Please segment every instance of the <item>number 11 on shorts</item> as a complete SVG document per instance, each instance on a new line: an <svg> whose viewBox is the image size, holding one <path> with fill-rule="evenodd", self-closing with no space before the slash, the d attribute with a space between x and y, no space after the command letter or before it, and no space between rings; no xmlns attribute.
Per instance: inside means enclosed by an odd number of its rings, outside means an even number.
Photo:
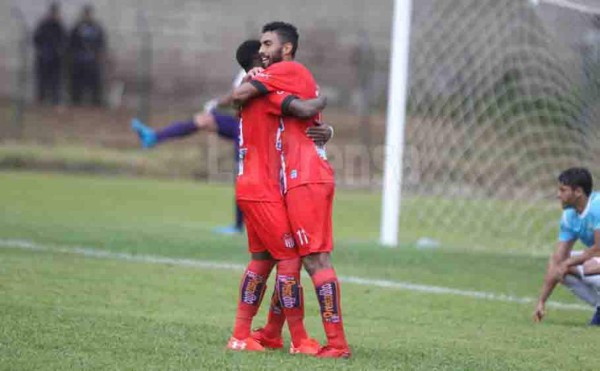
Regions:
<svg viewBox="0 0 600 371"><path fill-rule="evenodd" d="M306 245L309 243L308 235L305 231L304 229L300 229L296 231L297 239L298 237L298 242L301 246Z"/></svg>

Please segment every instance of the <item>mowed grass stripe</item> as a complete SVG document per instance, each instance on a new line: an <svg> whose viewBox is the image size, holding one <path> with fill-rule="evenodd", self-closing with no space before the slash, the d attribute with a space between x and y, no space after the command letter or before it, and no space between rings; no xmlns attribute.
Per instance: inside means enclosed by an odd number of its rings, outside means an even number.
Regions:
<svg viewBox="0 0 600 371"><path fill-rule="evenodd" d="M244 265L226 262L205 261L193 259L184 259L142 254L136 255L125 253L119 253L88 247L75 247L47 245L25 240L10 240L0 239L0 248L12 248L55 252L81 255L90 258L101 258L146 263L172 265L205 269L219 269L243 271ZM348 276L340 276L341 282L373 287L398 289L424 293L454 295L486 300L525 304L535 303L535 298L517 297L510 295L453 288L377 279ZM591 307L582 305L550 301L546 304L550 307L573 310L582 310L589 311Z"/></svg>

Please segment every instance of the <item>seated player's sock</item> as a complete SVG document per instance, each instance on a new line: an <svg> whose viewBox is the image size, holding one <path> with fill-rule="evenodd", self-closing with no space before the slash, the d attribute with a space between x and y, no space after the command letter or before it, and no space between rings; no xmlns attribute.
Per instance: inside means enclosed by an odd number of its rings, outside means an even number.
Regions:
<svg viewBox="0 0 600 371"><path fill-rule="evenodd" d="M598 306L595 308L595 312L589 324L592 326L600 326L600 306Z"/></svg>
<svg viewBox="0 0 600 371"><path fill-rule="evenodd" d="M163 141L175 138L179 138L183 137L188 136L196 132L198 128L192 119L188 121L184 121L176 122L171 123L170 125L156 131L156 139L157 143L163 142Z"/></svg>
<svg viewBox="0 0 600 371"><path fill-rule="evenodd" d="M282 309L279 298L277 288L275 288L272 296L268 314L267 322L263 329L263 330L268 337L275 338L281 337L282 333L282 329L285 322L285 316Z"/></svg>
<svg viewBox="0 0 600 371"><path fill-rule="evenodd" d="M316 271L311 278L314 284L320 308L323 324L327 339L327 346L342 349L349 348L345 336L342 318L341 303L341 295L340 286L334 268L329 268Z"/></svg>
<svg viewBox="0 0 600 371"><path fill-rule="evenodd" d="M301 261L299 257L294 259L282 260L277 262L276 289L278 293L280 302L285 318L288 322L288 325L293 344L299 344L308 337L303 323L304 315L303 296L302 287L300 281L300 277Z"/></svg>
<svg viewBox="0 0 600 371"><path fill-rule="evenodd" d="M266 282L272 269L275 264L275 260L251 260L241 280L236 318L233 334L234 338L241 340L248 338L250 335L252 320L258 311L266 288Z"/></svg>

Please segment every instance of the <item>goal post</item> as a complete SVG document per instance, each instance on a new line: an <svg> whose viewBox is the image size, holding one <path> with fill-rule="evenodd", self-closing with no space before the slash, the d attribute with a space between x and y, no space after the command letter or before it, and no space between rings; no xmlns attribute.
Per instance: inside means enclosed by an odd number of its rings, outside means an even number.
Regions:
<svg viewBox="0 0 600 371"><path fill-rule="evenodd" d="M412 0L395 0L394 4L392 28L392 41L388 93L385 156L385 160L383 180L380 243L385 246L396 246L398 242L398 231L402 177L402 166L406 112L406 102L408 74L410 31Z"/></svg>
<svg viewBox="0 0 600 371"><path fill-rule="evenodd" d="M464 248L524 249L528 252L549 251L555 241L560 208L555 199L556 177L561 170L573 166L587 166L600 183L600 21L600 3L590 0L395 0L394 5L388 93L386 139L382 186L380 241L383 246L396 246L399 241L410 244L421 239Z"/></svg>

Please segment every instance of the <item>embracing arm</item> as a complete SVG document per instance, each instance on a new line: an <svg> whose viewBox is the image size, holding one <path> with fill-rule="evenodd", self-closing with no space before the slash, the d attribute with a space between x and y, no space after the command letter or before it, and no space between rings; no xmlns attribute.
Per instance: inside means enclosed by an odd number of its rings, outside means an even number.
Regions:
<svg viewBox="0 0 600 371"><path fill-rule="evenodd" d="M320 96L316 98L307 100L302 100L290 95L289 100L285 100L283 110L285 115L287 115L305 119L310 118L314 116L320 112L325 108L327 104L327 100L325 96Z"/></svg>
<svg viewBox="0 0 600 371"><path fill-rule="evenodd" d="M552 293L557 284L560 282L560 277L558 277L557 272L558 267L568 259L569 259L569 254L575 242L574 240L572 241L560 241L554 253L550 258L548 262L545 276L540 295L533 315L534 321L538 322L542 320L545 314L545 304L547 300Z"/></svg>
<svg viewBox="0 0 600 371"><path fill-rule="evenodd" d="M251 69L242 80L242 84L238 87L233 90L231 97L233 104L239 107L244 104L249 100L254 97L268 93L268 92L262 83L252 79L265 70L260 67L256 67Z"/></svg>
<svg viewBox="0 0 600 371"><path fill-rule="evenodd" d="M333 127L327 124L320 122L315 122L316 125L310 126L306 131L307 136L314 142L319 145L324 145L332 139L334 135L334 131Z"/></svg>

